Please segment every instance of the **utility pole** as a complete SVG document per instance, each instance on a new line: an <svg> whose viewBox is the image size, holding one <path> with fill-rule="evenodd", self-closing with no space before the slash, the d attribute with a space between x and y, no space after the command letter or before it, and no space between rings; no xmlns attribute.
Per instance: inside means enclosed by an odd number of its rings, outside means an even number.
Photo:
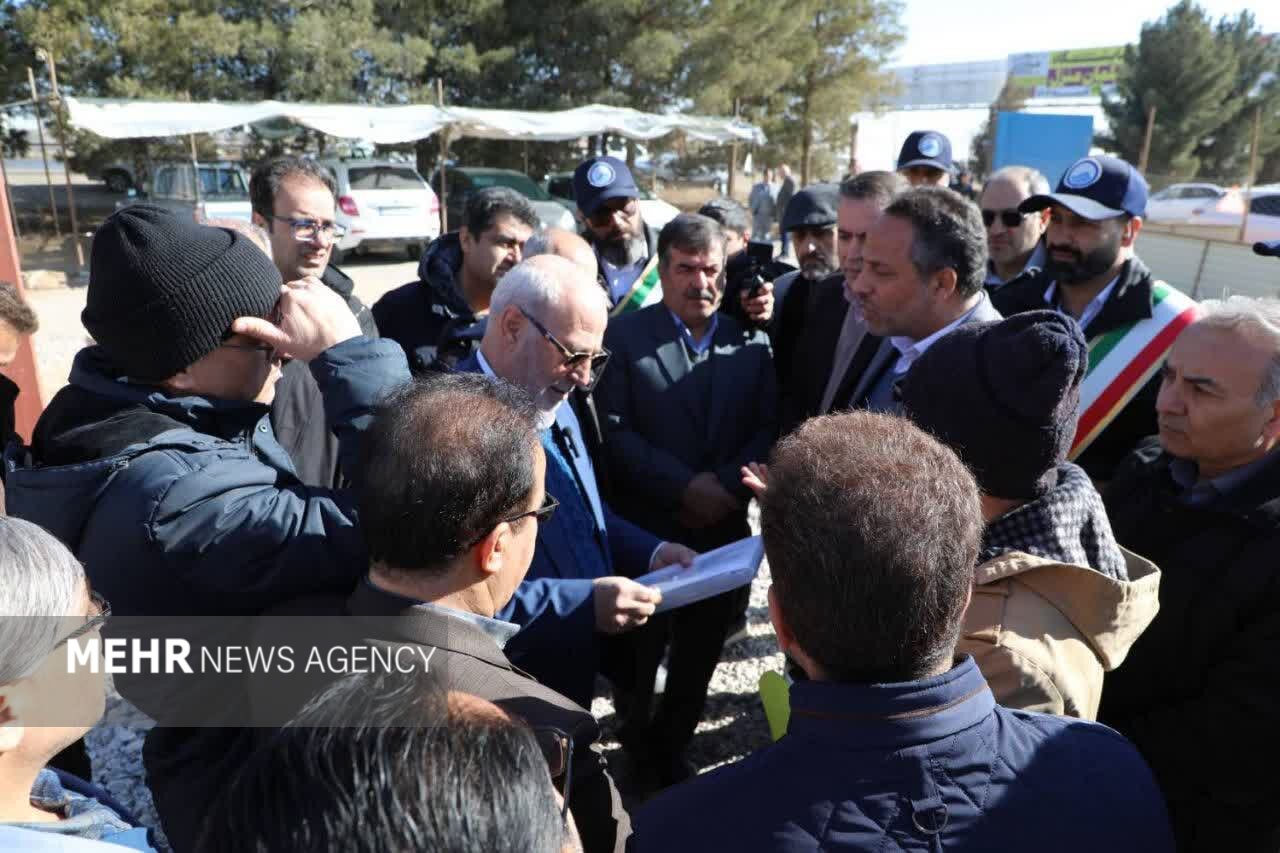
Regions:
<svg viewBox="0 0 1280 853"><path fill-rule="evenodd" d="M447 124L440 130L440 165L438 171L440 178L439 200L440 210L440 232L442 236L448 232L447 191L447 167L449 143L449 128ZM442 78L437 77L436 81L437 99L437 106L443 110L444 104Z"/></svg>
<svg viewBox="0 0 1280 853"><path fill-rule="evenodd" d="M83 248L81 244L69 165L67 161L69 152L66 142L66 128L62 117L60 92L57 80L56 66L52 53L42 48L36 48L36 58L45 62L49 73L52 87L51 99L57 120L57 126L59 130L59 140L63 153L63 165L67 192L70 221L77 262L77 273L83 275L85 266Z"/></svg>
<svg viewBox="0 0 1280 853"><path fill-rule="evenodd" d="M1262 112L1262 104L1255 107L1254 125L1252 134L1249 165L1244 196L1244 208L1238 238L1238 242L1244 242L1246 238L1246 231L1250 212L1252 188L1256 173L1258 152L1260 139Z"/></svg>
<svg viewBox="0 0 1280 853"><path fill-rule="evenodd" d="M61 233L55 196L48 159L39 100L32 68L28 66L26 70L35 113L37 130L48 191L52 218L56 237L61 238Z"/></svg>
<svg viewBox="0 0 1280 853"><path fill-rule="evenodd" d="M734 197L736 185L736 177L738 158L738 146L737 137L735 136L731 144L729 169L727 180L726 195L730 198ZM740 99L735 96L734 103L734 118L735 122L738 120L740 111Z"/></svg>
<svg viewBox="0 0 1280 853"><path fill-rule="evenodd" d="M1144 139L1139 158L1138 170L1145 175L1148 168L1149 157L1156 112L1156 107L1153 105L1148 108Z"/></svg>

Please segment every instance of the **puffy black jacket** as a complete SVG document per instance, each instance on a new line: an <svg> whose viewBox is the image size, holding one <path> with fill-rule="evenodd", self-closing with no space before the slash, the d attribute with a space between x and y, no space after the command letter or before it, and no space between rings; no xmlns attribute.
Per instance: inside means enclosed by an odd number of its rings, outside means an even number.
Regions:
<svg viewBox="0 0 1280 853"><path fill-rule="evenodd" d="M373 306L372 312L381 334L399 343L406 353L411 370L416 374L429 370L450 369L477 349L483 335L484 321L472 311L462 294L459 282L462 254L458 232L450 232L432 242L423 253L419 266L419 279L388 292Z"/></svg>
<svg viewBox="0 0 1280 853"><path fill-rule="evenodd" d="M1158 615L1131 649L1125 663L1106 676L1098 719L1131 738L1150 764L1165 793L1181 851L1274 851L1280 848L1280 781L1274 771L1280 752L1275 732L1280 700L1280 450L1244 482L1202 506L1185 506L1170 472L1171 458L1152 441L1126 460L1104 497L1119 544L1154 561L1162 569Z"/></svg>

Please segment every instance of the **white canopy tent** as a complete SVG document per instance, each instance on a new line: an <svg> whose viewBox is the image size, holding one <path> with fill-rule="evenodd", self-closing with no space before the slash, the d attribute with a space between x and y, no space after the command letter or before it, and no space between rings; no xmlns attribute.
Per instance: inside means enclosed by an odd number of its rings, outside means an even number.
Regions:
<svg viewBox="0 0 1280 853"><path fill-rule="evenodd" d="M758 127L736 119L646 113L631 109L596 104L563 111L541 112L424 105L386 106L328 104L291 104L274 101L238 103L122 100L66 97L71 125L107 138L118 139L210 133L268 120L287 120L338 138L367 139L380 144L403 143L425 138L447 129L451 138L468 137L520 141L563 141L605 133L645 142L679 130L694 140L716 143L763 143L766 137Z"/></svg>

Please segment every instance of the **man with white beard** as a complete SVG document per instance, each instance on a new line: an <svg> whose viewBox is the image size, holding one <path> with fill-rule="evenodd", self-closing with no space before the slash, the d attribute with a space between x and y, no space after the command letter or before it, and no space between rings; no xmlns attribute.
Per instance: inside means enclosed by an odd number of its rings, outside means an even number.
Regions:
<svg viewBox="0 0 1280 853"><path fill-rule="evenodd" d="M661 540L613 513L601 495L592 460L587 453L577 415L567 401L576 388L590 393L609 358L601 343L608 320L606 297L591 275L563 257L543 254L521 262L501 279L491 298L489 321L478 353L459 363L458 370L480 372L505 380L529 393L540 412L541 443L547 456L546 491L560 504L554 516L539 527L535 555L525 581L498 617L530 628L511 639L505 650L512 661L547 685L589 708L600 654L594 633L616 634L644 624L661 598L660 593L621 575L636 576L673 563L689 564L695 554L685 546ZM594 598L594 625L576 615L588 609L580 606L588 598ZM533 620L548 608L565 618ZM556 583L530 583L540 579L561 579Z"/></svg>

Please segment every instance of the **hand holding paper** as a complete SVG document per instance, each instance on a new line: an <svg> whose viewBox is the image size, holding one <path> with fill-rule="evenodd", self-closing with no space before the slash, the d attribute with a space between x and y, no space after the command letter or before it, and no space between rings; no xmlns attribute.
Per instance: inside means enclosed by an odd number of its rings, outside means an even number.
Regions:
<svg viewBox="0 0 1280 853"><path fill-rule="evenodd" d="M764 558L763 542L759 536L752 536L698 556L690 567L670 566L637 578L635 582L658 589L663 597L654 612L661 612L686 605L750 583L755 576Z"/></svg>

